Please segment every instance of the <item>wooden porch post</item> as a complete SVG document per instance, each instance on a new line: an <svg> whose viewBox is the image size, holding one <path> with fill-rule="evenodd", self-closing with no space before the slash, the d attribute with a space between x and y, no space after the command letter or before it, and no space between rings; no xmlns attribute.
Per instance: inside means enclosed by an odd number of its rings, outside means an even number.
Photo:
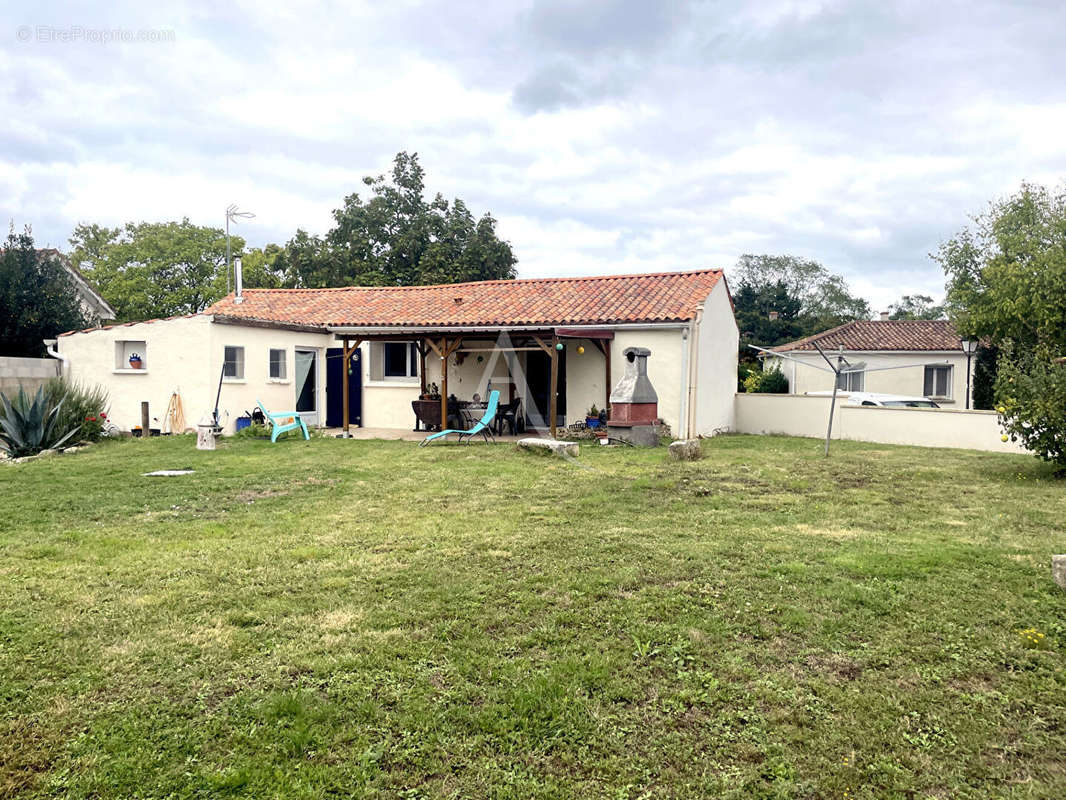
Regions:
<svg viewBox="0 0 1066 800"><path fill-rule="evenodd" d="M612 390L611 367L611 340L604 340L602 346L605 358L605 393L604 408L608 414L608 419L610 416L610 395Z"/></svg>
<svg viewBox="0 0 1066 800"><path fill-rule="evenodd" d="M420 361L420 395L426 395L428 388L426 373L426 364L427 348L424 342L419 342L415 344L419 353Z"/></svg>
<svg viewBox="0 0 1066 800"><path fill-rule="evenodd" d="M558 349L559 337L553 333L551 344L551 362L549 408L550 434L553 439L557 436L557 409L558 369Z"/></svg>
<svg viewBox="0 0 1066 800"><path fill-rule="evenodd" d="M349 339L345 336L342 340L342 402L343 408L342 412L343 432L343 438L349 438L349 375L348 371L349 359Z"/></svg>
<svg viewBox="0 0 1066 800"><path fill-rule="evenodd" d="M442 337L440 353L441 359L441 431L446 430L448 426L447 414L448 410L448 367L447 363L448 355L448 342L446 337Z"/></svg>
<svg viewBox="0 0 1066 800"><path fill-rule="evenodd" d="M344 336L343 341L342 354L342 400L343 408L342 415L344 438L350 438L349 431L350 422L349 418L350 380L351 357L358 350L362 343L362 339L357 339L350 347L348 337Z"/></svg>

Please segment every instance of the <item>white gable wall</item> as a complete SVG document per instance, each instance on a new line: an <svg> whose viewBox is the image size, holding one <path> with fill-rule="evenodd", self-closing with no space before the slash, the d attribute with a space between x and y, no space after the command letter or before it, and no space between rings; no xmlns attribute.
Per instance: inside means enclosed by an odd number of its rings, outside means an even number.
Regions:
<svg viewBox="0 0 1066 800"><path fill-rule="evenodd" d="M696 330L696 344L694 356L695 387L693 405L694 428L689 435L709 436L717 432L732 430L734 426L734 396L736 392L739 334L725 281L719 281L705 301L701 318Z"/></svg>

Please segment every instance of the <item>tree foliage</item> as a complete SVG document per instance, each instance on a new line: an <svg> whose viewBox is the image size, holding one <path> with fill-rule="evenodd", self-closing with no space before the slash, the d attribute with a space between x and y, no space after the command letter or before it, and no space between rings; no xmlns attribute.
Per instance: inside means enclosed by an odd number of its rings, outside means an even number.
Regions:
<svg viewBox="0 0 1066 800"><path fill-rule="evenodd" d="M31 231L27 227L21 235L10 230L0 257L0 355L39 357L45 354L43 340L56 337L59 333L84 327L88 324L80 304L74 283L69 273L58 260L36 250Z"/></svg>
<svg viewBox="0 0 1066 800"><path fill-rule="evenodd" d="M787 394L789 390L789 383L787 378L777 366L767 370L753 369L748 372L743 382L744 391L750 393L768 393Z"/></svg>
<svg viewBox="0 0 1066 800"><path fill-rule="evenodd" d="M1043 186L1024 184L1015 195L991 204L987 211L974 219L974 224L943 244L935 256L944 269L948 280L947 304L950 317L961 335L986 338L994 343L1013 342L1015 354L1031 352L1044 357L1066 354L1066 194L1052 192Z"/></svg>
<svg viewBox="0 0 1066 800"><path fill-rule="evenodd" d="M497 238L494 218L487 213L477 220L459 198L450 203L439 194L427 203L424 194L424 173L416 154L398 153L389 179L384 176L363 178L371 196L366 200L354 192L333 213L334 227L321 239L300 229L287 245L284 265L289 286L322 287L349 285L411 285L514 278L516 260L509 244Z"/></svg>
<svg viewBox="0 0 1066 800"><path fill-rule="evenodd" d="M1023 184L1016 194L991 204L988 210L974 219L974 224L940 246L935 258L942 264L948 279L947 305L951 319L962 336L980 338L999 349L995 395L1004 431L1043 458L1066 464L1066 368L1059 359L1066 354L1066 194L1031 184Z"/></svg>
<svg viewBox="0 0 1066 800"><path fill-rule="evenodd" d="M995 386L1000 422L1007 436L1016 441L1020 441L1030 450L1045 460L1066 465L1066 363L1039 358L1032 353L1002 359Z"/></svg>
<svg viewBox="0 0 1066 800"><path fill-rule="evenodd" d="M771 347L816 333L855 319L869 319L871 310L867 301L852 294L842 276L832 273L818 262L787 255L760 255L744 254L731 274L736 320L741 333L741 362L753 362L758 354L747 345Z"/></svg>
<svg viewBox="0 0 1066 800"><path fill-rule="evenodd" d="M77 225L70 241L72 248L71 259L115 309L117 321L138 320L199 312L226 294L227 286L226 239L223 229L194 225L186 218L179 222L129 223L119 228L107 228L96 225ZM234 253L241 253L245 240L234 235L231 240Z"/></svg>
<svg viewBox="0 0 1066 800"><path fill-rule="evenodd" d="M912 295L904 295L900 301L889 306L889 320L939 320L946 319L946 313L945 306L941 304L936 304L931 296L923 294L916 294Z"/></svg>

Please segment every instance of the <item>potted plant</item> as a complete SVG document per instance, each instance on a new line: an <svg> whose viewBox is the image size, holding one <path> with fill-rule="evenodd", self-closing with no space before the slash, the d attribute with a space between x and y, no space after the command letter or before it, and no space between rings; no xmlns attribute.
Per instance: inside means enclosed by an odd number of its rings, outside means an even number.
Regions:
<svg viewBox="0 0 1066 800"><path fill-rule="evenodd" d="M142 369L143 362L139 354L135 352L130 355L129 359L130 369Z"/></svg>
<svg viewBox="0 0 1066 800"><path fill-rule="evenodd" d="M586 424L588 428L593 429L599 428L601 424L601 420L600 413L595 404L593 404L586 414Z"/></svg>

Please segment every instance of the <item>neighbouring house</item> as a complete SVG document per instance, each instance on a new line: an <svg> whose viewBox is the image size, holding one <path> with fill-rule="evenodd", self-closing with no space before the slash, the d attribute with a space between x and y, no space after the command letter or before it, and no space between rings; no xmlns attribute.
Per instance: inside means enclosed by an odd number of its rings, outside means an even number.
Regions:
<svg viewBox="0 0 1066 800"><path fill-rule="evenodd" d="M612 387L623 374L623 350L634 345L651 349L647 372L658 394L659 414L676 435L709 434L732 427L738 338L729 291L720 269L653 274L479 282L436 286L239 290L196 315L109 326L62 334L56 347L73 378L103 385L111 395L111 419L124 430L140 423L140 402L149 401L151 416L162 422L171 394L179 392L190 425L211 412L218 391L227 429L259 400L272 410L298 410L313 424L339 428L346 420L366 428L412 429L416 420L411 405L435 386L463 401L499 388L504 404L521 397L522 412L530 425L552 429L583 419L590 406L605 407ZM556 386L555 419L550 419L552 383Z"/></svg>
<svg viewBox="0 0 1066 800"><path fill-rule="evenodd" d="M100 325L115 319L116 313L110 305L91 285L85 277L70 261L66 255L55 249L41 249L37 251L40 258L47 258L57 261L69 275L77 296L86 321L93 325Z"/></svg>
<svg viewBox="0 0 1066 800"><path fill-rule="evenodd" d="M967 387L967 358L958 335L949 321L881 319L853 321L812 336L773 348L773 352L786 353L792 358L786 359L765 355L764 363L767 368L778 367L788 379L790 394L832 391L834 374L815 368L828 366L815 347L816 343L832 359L842 354L850 363L864 362L868 369L842 374L837 387L844 390L928 397L945 406L965 408Z"/></svg>

